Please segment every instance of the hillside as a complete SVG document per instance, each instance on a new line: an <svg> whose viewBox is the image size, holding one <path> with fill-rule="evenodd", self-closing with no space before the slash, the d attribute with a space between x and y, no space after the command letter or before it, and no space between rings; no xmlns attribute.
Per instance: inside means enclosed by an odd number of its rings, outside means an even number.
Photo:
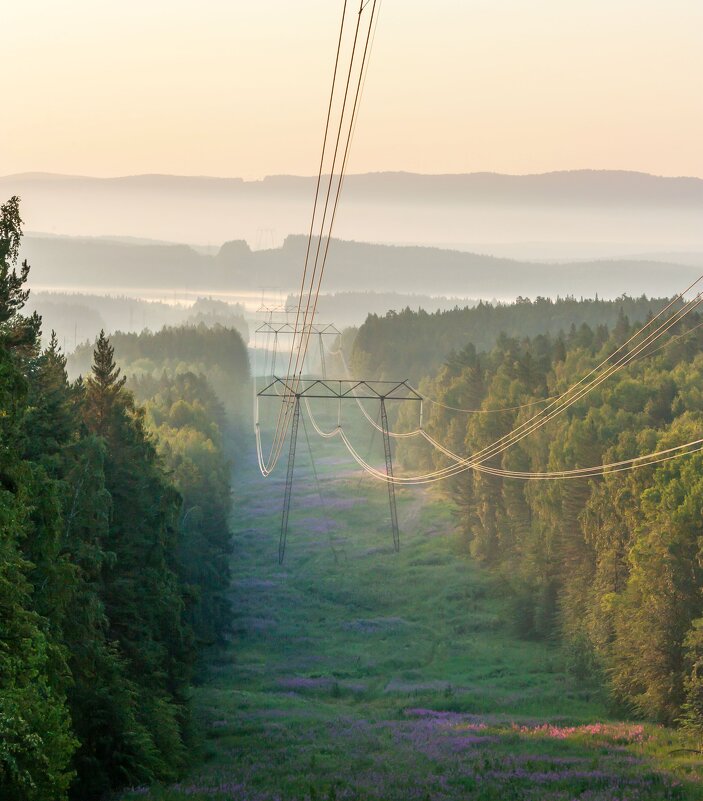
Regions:
<svg viewBox="0 0 703 801"><path fill-rule="evenodd" d="M698 266L641 259L604 260L570 263L535 263L438 248L383 245L336 240L330 246L323 287L324 292L366 291L451 295L465 298L511 300L519 296L553 296L616 297L622 294L669 295L699 275ZM31 288L124 294L165 300L213 293L229 299L257 301L264 286L285 291L298 290L300 269L305 260L306 240L303 236L288 236L281 247L254 251L243 241L227 242L212 256L185 245L135 244L107 239L28 237L24 241L21 256L32 264Z"/></svg>

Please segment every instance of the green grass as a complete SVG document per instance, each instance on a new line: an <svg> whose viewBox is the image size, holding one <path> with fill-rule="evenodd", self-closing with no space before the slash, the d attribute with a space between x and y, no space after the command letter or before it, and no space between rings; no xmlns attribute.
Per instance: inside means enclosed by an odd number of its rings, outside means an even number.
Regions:
<svg viewBox="0 0 703 801"><path fill-rule="evenodd" d="M512 635L499 584L470 560L447 503L426 492L404 490L398 493L402 551L393 553L385 486L354 477L338 442L314 444L326 507L320 507L302 437L286 558L282 567L277 561L283 471L265 482L252 468L237 473L233 599L234 633L230 647L211 656L203 683L193 691L196 714L203 732L203 746L191 776L177 787L140 789L137 795L155 799L411 799L631 799L702 798L700 755L672 751L694 747L678 733L658 727L610 721L607 700L597 686L577 681L568 674L562 652L555 646L521 640ZM602 722L614 724L605 730L569 729ZM535 731L545 721L559 728Z"/></svg>

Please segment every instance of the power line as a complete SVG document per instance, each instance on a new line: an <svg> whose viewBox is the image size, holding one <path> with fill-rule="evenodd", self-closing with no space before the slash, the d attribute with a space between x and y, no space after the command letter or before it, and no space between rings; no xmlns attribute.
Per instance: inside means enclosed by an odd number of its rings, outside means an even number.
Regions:
<svg viewBox="0 0 703 801"><path fill-rule="evenodd" d="M352 129L357 109L361 82L368 53L370 36L377 0L373 0L373 6L369 21L354 102L346 142L331 219L326 235L327 241L318 279L315 286L322 239L325 235L325 226L343 127L350 85L354 67L363 5L360 5L347 75L333 158L323 210L317 249L307 292L307 301L301 329L300 318L309 264L309 253L312 241L329 130L329 125L336 81L346 8L346 0L340 31L332 90L330 100L314 206L298 305L294 338L289 358L287 374L295 380L300 377L308 346L311 332L306 326L312 304L312 315L314 319L330 239L348 156ZM261 452L258 461L263 474L268 476L281 454L293 406L292 397L284 397L279 408L278 419L269 457L265 464ZM296 335L300 335L294 366L293 357ZM257 439L257 450L260 451L260 435Z"/></svg>
<svg viewBox="0 0 703 801"><path fill-rule="evenodd" d="M551 411L548 407L493 443L487 446L463 461L463 466L448 467L423 476L413 477L417 479L431 479L437 476L448 476L464 470L500 454L541 427L588 394L609 377L620 370L642 350L665 333L670 328L702 302L701 294L684 306L684 310L677 312L650 335L631 352L627 353L607 369L604 374L594 379L583 388L578 390L585 380L609 361L606 359L585 377L571 387L549 406L557 407ZM619 352L648 326L644 327L614 353ZM568 396L575 390L579 391L572 397ZM540 417L546 412L546 417Z"/></svg>
<svg viewBox="0 0 703 801"><path fill-rule="evenodd" d="M526 480L544 480L590 478L649 466L703 451L703 439L698 439L681 445L621 461L603 464L586 468L578 468L570 470L535 473L524 471L511 471L475 464L470 467L478 472L506 478ZM425 484L443 480L444 476L422 481L403 481L402 477L389 477L366 462L355 449L342 429L338 429L336 433L341 437L356 462L369 474L382 481L389 481L395 484ZM439 444L429 438L434 446ZM452 453L440 446L445 453ZM462 458L453 454L456 459ZM423 432L424 437L430 436Z"/></svg>
<svg viewBox="0 0 703 801"><path fill-rule="evenodd" d="M318 240L314 267L310 285L310 292L304 320L305 324L314 288L314 298L311 315L315 316L322 281L324 274L334 223L346 171L354 123L358 108L359 100L365 65L369 51L369 46L377 0L373 1L359 73L341 167L328 230L326 236L326 243L316 287L314 285L321 245L324 233L324 225L333 181L332 177L336 160L339 135L336 143L322 223ZM345 92L340 121L340 135L342 125L353 64L353 56L356 46L361 18L364 6L361 4L357 19L357 23L349 74ZM296 370L301 367L309 344L310 333L301 337L302 357L296 360ZM306 343L303 348L303 337Z"/></svg>
<svg viewBox="0 0 703 801"><path fill-rule="evenodd" d="M359 464L369 473L388 482L395 540L398 526L391 489L394 484L417 484L438 481L470 469L507 478L538 479L585 477L644 466L697 451L701 440L621 462L569 470L545 472L510 471L488 466L486 462L501 454L563 413L636 359L659 351L665 344L646 354L645 350L703 302L700 292L655 328L657 322L703 279L702 275L674 299L651 320L577 382L558 395L501 409L461 409L431 398L423 399L441 408L468 414L483 414L522 410L546 403L546 407L470 457L459 456L438 442L423 429L421 411L419 428L408 432L390 432L385 408L386 395L380 395L381 426L369 415L358 393L358 386L352 388L351 393L367 421L384 435L385 474L371 466L356 453L339 420L334 431L326 432L317 425L304 390L299 392L313 327L308 321L315 317L340 197L346 174L351 143L355 132L360 98L364 89L370 53L375 37L381 0L360 0L345 82L330 171L321 212L319 206L347 11L347 0L344 0L315 194L291 345L285 382L276 386L274 394L281 399L275 431L268 459L263 458L257 398L267 393L257 392L256 433L259 464L263 474L268 476L280 457L292 418L296 436L302 396L310 420L318 435L328 438L339 436ZM431 445L456 463L420 476L394 476L390 462L390 437L400 438L421 436ZM355 68L363 11L372 3L371 12L363 35L364 45L350 114L344 135L350 89ZM318 212L321 216L314 257L311 264L311 256ZM290 484L295 448L292 440L289 462ZM285 535L282 524L280 557L285 549ZM341 165L336 176L340 145L342 149ZM276 340L272 360L275 374ZM323 349L320 362L324 364Z"/></svg>
<svg viewBox="0 0 703 801"><path fill-rule="evenodd" d="M325 126L312 213L306 254L296 312L296 331L298 325L306 279L310 249L313 236L314 224L323 170L333 103L346 17L347 0L344 0L336 52ZM264 466L261 459L260 436L257 435L257 449L259 453L259 464L264 475L270 474L278 460L289 423L289 415L290 405L283 401L279 407L279 411L274 438L269 456L268 463ZM292 343L287 372L290 374L294 343Z"/></svg>
<svg viewBox="0 0 703 801"><path fill-rule="evenodd" d="M500 454L532 432L545 424L579 400L612 375L622 369L640 355L651 344L698 306L703 300L700 293L688 302L637 345L633 351L628 352L606 370L604 374L591 381L572 398L568 397L569 393L580 385L599 368L594 368L585 378L575 384L559 397L566 400L543 420L536 416L526 422L538 421L522 432L519 427L471 457L461 457L444 447L420 428L413 432L407 432L409 436L421 435L432 445L455 461L455 465L420 476L389 478L365 462L355 450L341 426L334 431L326 433L327 437L339 436L357 462L369 473L382 480L389 480L399 484L415 484L432 483L471 469L512 478L530 478L545 479L583 477L601 474L605 471L618 473L632 463L632 469L652 463L635 464L641 460L677 451L674 456L665 456L660 462L686 454L677 452L698 444L698 440L664 452L659 452L622 463L602 465L568 471L558 471L550 473L532 473L500 470L483 464L486 460ZM662 313L676 302L676 297L661 313L627 340L610 358L622 350L655 322ZM686 291L703 279L703 274ZM607 358L598 367L607 364Z"/></svg>

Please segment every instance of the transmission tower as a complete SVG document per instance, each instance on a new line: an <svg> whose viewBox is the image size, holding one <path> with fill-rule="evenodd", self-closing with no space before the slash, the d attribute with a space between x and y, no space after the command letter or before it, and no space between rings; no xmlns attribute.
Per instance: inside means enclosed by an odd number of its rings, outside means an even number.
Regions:
<svg viewBox="0 0 703 801"><path fill-rule="evenodd" d="M422 401L422 397L406 382L347 379L288 379L275 377L269 384L256 394L260 397L284 398L284 403L293 403L293 413L290 431L290 440L279 544L279 563L284 559L288 531L300 413L300 401L318 399L337 400L340 407L343 401L379 401L384 451L394 549L399 551L400 541L395 490L393 482L393 469L386 401Z"/></svg>

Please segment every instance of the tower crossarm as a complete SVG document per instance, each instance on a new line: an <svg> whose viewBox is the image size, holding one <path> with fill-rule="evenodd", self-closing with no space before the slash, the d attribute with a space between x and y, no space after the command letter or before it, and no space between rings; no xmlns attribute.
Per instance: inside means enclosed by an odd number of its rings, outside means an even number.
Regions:
<svg viewBox="0 0 703 801"><path fill-rule="evenodd" d="M301 398L315 399L407 401L422 401L422 396L409 385L407 381L390 381L355 379L306 379L289 377L285 378L275 377L271 382L257 393L259 397L270 397L293 396Z"/></svg>
<svg viewBox="0 0 703 801"><path fill-rule="evenodd" d="M341 332L336 327L334 324L313 323L298 327L295 324L288 321L282 322L277 322L267 321L258 326L255 333L276 334L304 334L329 335L339 336Z"/></svg>

